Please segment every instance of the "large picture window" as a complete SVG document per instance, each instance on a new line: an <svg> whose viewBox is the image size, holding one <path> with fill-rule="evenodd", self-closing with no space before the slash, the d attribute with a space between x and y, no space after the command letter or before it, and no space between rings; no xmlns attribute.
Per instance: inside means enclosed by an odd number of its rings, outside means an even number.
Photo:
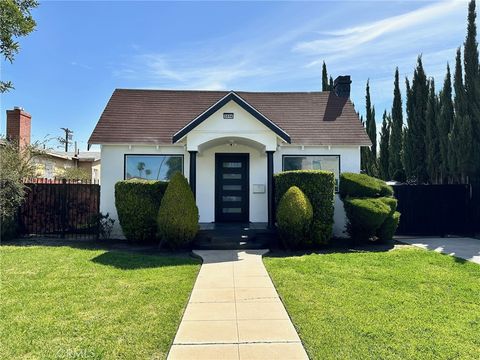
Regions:
<svg viewBox="0 0 480 360"><path fill-rule="evenodd" d="M134 179L134 178L150 180L161 180L166 181L170 180L173 174L177 172L183 173L183 155L125 155L125 179Z"/></svg>
<svg viewBox="0 0 480 360"><path fill-rule="evenodd" d="M322 170L333 171L335 178L335 188L338 192L339 177L340 173L340 155L283 155L283 171L296 170Z"/></svg>

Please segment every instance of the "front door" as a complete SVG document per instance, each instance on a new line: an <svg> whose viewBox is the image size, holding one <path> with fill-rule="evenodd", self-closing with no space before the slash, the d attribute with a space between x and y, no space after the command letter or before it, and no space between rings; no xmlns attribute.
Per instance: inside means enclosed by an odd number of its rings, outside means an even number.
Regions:
<svg viewBox="0 0 480 360"><path fill-rule="evenodd" d="M215 222L249 222L249 154L216 154L215 208Z"/></svg>

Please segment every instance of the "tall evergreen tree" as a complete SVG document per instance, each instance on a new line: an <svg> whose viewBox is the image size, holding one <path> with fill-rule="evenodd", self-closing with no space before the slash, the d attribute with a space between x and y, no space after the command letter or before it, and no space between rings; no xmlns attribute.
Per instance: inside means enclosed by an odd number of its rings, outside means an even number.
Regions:
<svg viewBox="0 0 480 360"><path fill-rule="evenodd" d="M464 82L466 107L473 131L473 143L474 147L473 151L474 161L476 165L474 169L470 170L480 172L480 84L479 61L479 56L478 45L476 37L477 33L476 24L476 5L475 0L471 0L469 4L468 15L467 33L464 45Z"/></svg>
<svg viewBox="0 0 480 360"><path fill-rule="evenodd" d="M330 89L329 84L329 80L327 72L327 69L325 61L324 60L322 67L322 91L329 91Z"/></svg>
<svg viewBox="0 0 480 360"><path fill-rule="evenodd" d="M370 150L368 147L361 147L360 152L361 157L360 160L360 166L362 174L367 172L367 168L368 154ZM360 116L360 121L361 123L365 128L365 124L363 116Z"/></svg>
<svg viewBox="0 0 480 360"><path fill-rule="evenodd" d="M440 178L442 183L448 183L451 173L449 163L449 135L451 131L453 123L454 113L452 95L452 89L450 68L447 63L447 71L442 90L439 96L439 125L438 123L440 158L439 166L440 172Z"/></svg>
<svg viewBox="0 0 480 360"><path fill-rule="evenodd" d="M405 79L406 91L406 103L407 125L408 127L404 129L402 134L403 142L402 161L406 179L411 180L413 176L414 172L414 156L413 141L410 140L410 136L409 127L411 122L413 118L413 92L408 78Z"/></svg>
<svg viewBox="0 0 480 360"><path fill-rule="evenodd" d="M425 139L426 153L426 161L429 179L431 183L440 183L440 163L441 159L440 154L439 123L438 98L436 95L435 90L434 79L432 78L429 82L429 94L426 113L426 135Z"/></svg>
<svg viewBox="0 0 480 360"><path fill-rule="evenodd" d="M371 176L378 176L377 153L377 138L375 118L375 110L371 103L371 99L369 81L367 81L366 90L366 120L365 125L367 134L372 142L372 146L364 152L366 169L366 173Z"/></svg>
<svg viewBox="0 0 480 360"><path fill-rule="evenodd" d="M399 71L397 66L395 73L394 90L394 96L391 115L391 128L389 150L390 148L389 161L389 174L392 179L399 181L403 181L404 177L404 172L402 160L403 142L402 143L403 121L403 115L402 102L399 81Z"/></svg>
<svg viewBox="0 0 480 360"><path fill-rule="evenodd" d="M406 139L407 143L405 147L406 152L405 157L408 160L410 168L408 170L410 179L420 183L424 183L428 181L428 173L425 165L426 161L426 149L425 145L426 129L426 114L428 98L428 82L423 67L421 56L419 56L413 78L411 88L409 92L410 99L407 99L407 117L408 126Z"/></svg>
<svg viewBox="0 0 480 360"><path fill-rule="evenodd" d="M450 137L450 153L449 164L456 181L463 182L468 181L469 177L473 173L476 166L474 159L474 139L472 122L469 113L469 108L465 88L463 82L463 76L461 57L461 51L459 47L457 50L455 71L454 80L454 89L455 93L454 102L454 120Z"/></svg>
<svg viewBox="0 0 480 360"><path fill-rule="evenodd" d="M332 77L330 75L329 82L329 91L333 91L334 86L334 82Z"/></svg>
<svg viewBox="0 0 480 360"><path fill-rule="evenodd" d="M382 179L386 180L390 180L391 177L389 171L390 155L391 157L389 146L390 140L391 116L387 115L387 111L384 111L382 124L380 136L380 143L379 148L380 152L379 159L379 174Z"/></svg>

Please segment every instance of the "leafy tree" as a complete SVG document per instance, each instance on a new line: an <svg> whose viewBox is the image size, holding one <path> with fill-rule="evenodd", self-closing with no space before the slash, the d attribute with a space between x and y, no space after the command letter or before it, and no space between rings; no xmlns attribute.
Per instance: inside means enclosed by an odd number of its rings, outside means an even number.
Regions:
<svg viewBox="0 0 480 360"><path fill-rule="evenodd" d="M327 72L327 68L325 62L323 62L322 69L322 91L329 91L330 89L328 76Z"/></svg>
<svg viewBox="0 0 480 360"><path fill-rule="evenodd" d="M426 114L428 99L428 82L423 67L421 56L419 56L413 78L411 88L407 85L407 121L408 127L406 131L404 159L406 174L410 181L423 183L428 181L428 175L425 164L426 162L426 149L425 145L426 129Z"/></svg>
<svg viewBox="0 0 480 360"><path fill-rule="evenodd" d="M429 94L426 115L426 135L425 139L426 153L426 161L429 179L433 183L438 183L440 180L440 164L441 158L440 153L439 124L439 115L438 117L439 110L438 97L436 97L434 80L433 77L429 82Z"/></svg>
<svg viewBox="0 0 480 360"><path fill-rule="evenodd" d="M20 47L17 38L26 36L32 32L35 28L36 24L31 14L31 10L39 4L34 0L2 0L0 3L0 52L6 61L13 63L15 56L19 53ZM4 93L14 88L11 81L0 81L0 93Z"/></svg>
<svg viewBox="0 0 480 360"><path fill-rule="evenodd" d="M391 117L392 120L391 125L391 131L389 141L390 141L389 148L389 173L391 178L397 181L401 181L405 178L402 159L403 145L402 136L403 138L403 114L401 94L399 84L399 72L397 67L395 72L394 91L394 96Z"/></svg>
<svg viewBox="0 0 480 360"><path fill-rule="evenodd" d="M37 143L20 147L16 143L7 141L3 138L0 147L0 216L1 238L14 236L15 232L15 216L24 199L27 189L23 182L24 179L34 177L36 170L35 165L32 160L34 157L42 154Z"/></svg>
<svg viewBox="0 0 480 360"><path fill-rule="evenodd" d="M379 169L380 177L385 180L389 180L391 176L389 172L390 157L391 155L389 147L390 140L391 124L391 116L385 111L383 115L383 119L381 131L380 136L380 148L379 165Z"/></svg>
<svg viewBox="0 0 480 360"><path fill-rule="evenodd" d="M442 91L440 92L439 99L439 115L438 132L440 156L439 167L441 182L446 184L450 175L449 158L449 136L453 123L454 113L452 95L452 89L450 68L447 63L447 71L444 82Z"/></svg>

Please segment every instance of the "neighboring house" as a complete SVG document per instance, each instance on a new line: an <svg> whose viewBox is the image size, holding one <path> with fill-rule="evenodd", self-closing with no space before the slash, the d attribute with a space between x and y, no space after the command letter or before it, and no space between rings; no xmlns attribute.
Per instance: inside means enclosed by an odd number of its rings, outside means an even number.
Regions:
<svg viewBox="0 0 480 360"><path fill-rule="evenodd" d="M100 152L81 152L77 151L73 152L64 152L47 149L42 149L42 154L34 158L33 161L35 163L37 172L36 177L41 178L53 179L56 177L61 177L65 169L74 167L79 168L84 168L91 176L91 180L95 182L100 182ZM21 146L28 146L31 142L31 115L26 112L20 107L16 107L12 110L7 110L7 115L6 138L16 142Z"/></svg>
<svg viewBox="0 0 480 360"><path fill-rule="evenodd" d="M90 152L92 151L84 152L62 152L49 149L45 149L43 154L34 158L33 161L35 162L37 171L37 177L51 179L61 177L66 169L74 167L85 169L91 176L91 180L97 183L100 181L100 152Z"/></svg>
<svg viewBox="0 0 480 360"><path fill-rule="evenodd" d="M238 221L245 222L273 223L273 174L284 170L305 169L333 170L337 184L341 171L360 172L360 148L371 143L350 100L350 76L336 78L333 92L269 92L215 91L137 90L118 89L114 91L89 140L89 145L100 144L102 168L101 211L116 219L117 215L114 202L114 186L117 181L132 178L168 180L174 171L181 171L189 181L196 197L201 223ZM345 216L342 204L337 194L335 198L335 216L334 235L342 235L345 224ZM122 235L118 227L116 235Z"/></svg>

